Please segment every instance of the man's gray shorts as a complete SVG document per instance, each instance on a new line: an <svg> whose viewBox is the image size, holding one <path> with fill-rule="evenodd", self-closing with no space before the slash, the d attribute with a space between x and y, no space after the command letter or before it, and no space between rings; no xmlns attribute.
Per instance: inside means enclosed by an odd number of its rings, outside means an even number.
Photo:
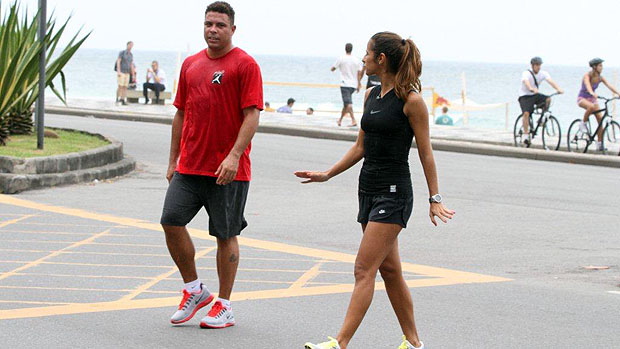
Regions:
<svg viewBox="0 0 620 349"><path fill-rule="evenodd" d="M353 104L352 99L352 95L356 89L351 87L344 87L340 86L343 103L345 107L350 104Z"/></svg>
<svg viewBox="0 0 620 349"><path fill-rule="evenodd" d="M226 239L238 235L248 225L243 215L249 188L249 181L234 181L227 185L217 185L215 177L182 174L175 172L167 190L162 216L160 221L161 225L180 226L185 226L189 223L202 207L204 206L209 217L209 234L221 239Z"/></svg>

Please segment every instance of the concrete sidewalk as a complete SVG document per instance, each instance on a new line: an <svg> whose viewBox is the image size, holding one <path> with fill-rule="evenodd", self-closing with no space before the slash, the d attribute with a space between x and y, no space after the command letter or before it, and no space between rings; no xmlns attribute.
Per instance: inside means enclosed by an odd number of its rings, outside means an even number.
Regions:
<svg viewBox="0 0 620 349"><path fill-rule="evenodd" d="M620 157L611 155L570 153L565 151L549 151L542 149L541 140L535 139L532 148L527 149L514 147L512 133L504 130L480 129L447 126L431 125L430 133L433 148L437 150L495 156L519 158L620 168ZM176 108L171 105L162 106L158 105L131 104L125 106L109 101L76 99L69 101L66 107L56 100L50 100L45 110L49 113L111 119L171 124ZM310 116L295 114L285 114L269 112L262 112L261 116L259 132L303 137L353 141L357 138L358 128L345 126L339 127L335 124L339 117L326 115L318 115ZM351 121L345 119L343 123L347 126Z"/></svg>

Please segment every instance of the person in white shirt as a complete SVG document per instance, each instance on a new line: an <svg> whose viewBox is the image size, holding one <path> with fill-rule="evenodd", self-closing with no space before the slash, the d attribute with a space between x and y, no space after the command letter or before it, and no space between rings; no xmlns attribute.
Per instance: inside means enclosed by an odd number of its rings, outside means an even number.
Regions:
<svg viewBox="0 0 620 349"><path fill-rule="evenodd" d="M343 101L343 107L340 118L337 124L341 127L341 122L345 115L350 115L352 122L351 126L358 126L354 115L352 101L352 95L354 91L359 92L361 88L361 79L362 75L359 73L362 69L362 61L352 55L352 44L348 42L345 46L345 54L339 58L331 69L332 72L338 69L340 70L341 78L340 88Z"/></svg>
<svg viewBox="0 0 620 349"><path fill-rule="evenodd" d="M148 89L154 90L155 94L155 104L159 104L159 98L160 92L165 90L166 76L165 72L159 68L157 61L153 61L151 68L147 69L146 81L143 85L143 93L145 100L145 104L149 103L148 93Z"/></svg>
<svg viewBox="0 0 620 349"><path fill-rule="evenodd" d="M540 57L533 57L530 62L531 64L531 69L527 70L522 73L520 90L518 99L523 115L523 134L529 135L523 142L531 142L531 135L529 132L529 116L533 113L535 106L543 106L548 109L550 98L543 94L539 93L539 87L542 82L547 81L559 94L563 93L563 90L552 80L550 75L548 72L541 70L542 60Z"/></svg>

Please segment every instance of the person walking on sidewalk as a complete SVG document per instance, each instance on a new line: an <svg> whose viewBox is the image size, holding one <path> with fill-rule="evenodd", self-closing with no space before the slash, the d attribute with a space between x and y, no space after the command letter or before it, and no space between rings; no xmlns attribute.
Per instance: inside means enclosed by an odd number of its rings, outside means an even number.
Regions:
<svg viewBox="0 0 620 349"><path fill-rule="evenodd" d="M119 54L115 64L115 70L117 73L117 102L121 101L120 102L124 105L126 105L127 91L129 85L130 77L135 72L133 62L133 55L131 51L133 47L133 41L128 41L127 45L125 50L119 52Z"/></svg>
<svg viewBox="0 0 620 349"><path fill-rule="evenodd" d="M331 69L332 72L339 68L341 77L340 87L343 104L343 108L341 112L341 116L337 123L340 126L345 115L349 115L352 120L351 126L358 126L354 115L352 97L353 92L359 92L361 88L361 76L360 72L362 69L361 61L352 55L353 46L350 42L345 45L345 54L339 58Z"/></svg>
<svg viewBox="0 0 620 349"><path fill-rule="evenodd" d="M381 86L374 87L366 91L361 127L356 142L340 161L324 172L302 171L295 172L295 176L306 179L303 183L324 182L345 171L364 158L358 188L359 210L357 220L361 225L363 233L354 268L355 285L344 321L337 337L320 344L306 343L305 349L345 349L364 318L373 298L376 273L380 272L385 284L386 290L404 335L399 349L424 348L423 343L419 340L414 320L412 298L408 287L403 277L398 246L398 235L406 226L413 209L413 191L408 161L408 157L414 135L429 191L429 218L437 226L436 216L445 223L456 213L444 207L439 193L436 167L430 142L428 110L420 94L421 88L420 78L422 65L419 51L411 39L405 40L395 33L379 32L369 40L364 61L369 75L376 74L381 78ZM391 346L387 343L383 348Z"/></svg>
<svg viewBox="0 0 620 349"><path fill-rule="evenodd" d="M255 60L241 49L233 46L232 37L236 29L233 8L226 2L218 1L208 5L205 13L204 36L208 48L187 58L182 65L177 93L174 103L177 109L173 120L169 164L166 177L169 182L160 223L163 227L169 251L180 272L184 282L183 297L176 312L172 315L171 322L176 325L190 320L198 310L210 303L214 297L198 277L195 262L196 252L186 226L203 206L206 210L209 218L209 234L216 238L217 246L216 262L219 281L219 297L205 317L200 321L200 327L221 328L235 325L230 299L239 261L239 248L237 237L247 225L244 212L251 176L250 152L252 139L258 126L260 111L263 105L262 77L259 67Z"/></svg>

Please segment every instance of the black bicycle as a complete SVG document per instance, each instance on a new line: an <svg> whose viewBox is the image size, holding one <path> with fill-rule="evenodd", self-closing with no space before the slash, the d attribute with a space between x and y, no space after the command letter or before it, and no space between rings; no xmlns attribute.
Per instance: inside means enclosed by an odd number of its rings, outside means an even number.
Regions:
<svg viewBox="0 0 620 349"><path fill-rule="evenodd" d="M587 132L583 132L580 128L580 123L583 119L576 119L570 125L567 137L567 144L569 152L581 152L586 153L591 144L596 142L598 132L603 128L603 137L601 141L601 148L594 150L607 154L616 154L620 155L620 124L613 119L609 112L608 103L614 100L620 99L620 97L606 98L602 96L597 98L605 101L605 107L594 112L589 119L590 119L600 112L604 112L603 118L593 133L590 122L586 123Z"/></svg>
<svg viewBox="0 0 620 349"><path fill-rule="evenodd" d="M529 136L523 132L523 114L519 115L515 121L513 134L515 146L520 147L531 147L532 141L538 133L541 126L543 148L547 150L558 150L561 142L561 130L559 122L552 114L549 107L545 107L546 103L536 106L534 112L529 115ZM535 125L533 122L533 115L538 115L539 117ZM555 93L548 96L550 98L559 94L560 93Z"/></svg>

